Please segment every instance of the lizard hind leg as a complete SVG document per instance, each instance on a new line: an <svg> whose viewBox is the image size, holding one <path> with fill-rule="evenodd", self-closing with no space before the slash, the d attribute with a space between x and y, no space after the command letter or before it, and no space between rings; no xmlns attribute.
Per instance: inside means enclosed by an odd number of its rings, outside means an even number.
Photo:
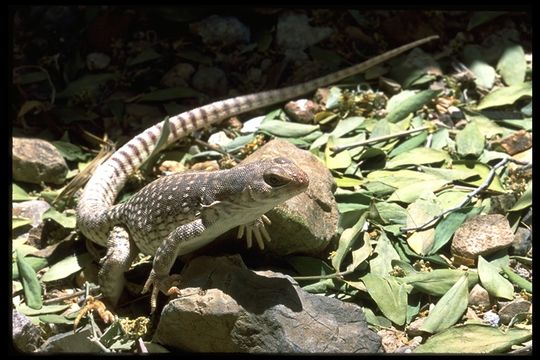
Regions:
<svg viewBox="0 0 540 360"><path fill-rule="evenodd" d="M126 229L120 226L116 226L110 231L107 243L107 254L100 260L101 268L98 275L100 287L105 298L115 307L124 287L125 281L124 274L129 268L138 252L137 248L131 239Z"/></svg>

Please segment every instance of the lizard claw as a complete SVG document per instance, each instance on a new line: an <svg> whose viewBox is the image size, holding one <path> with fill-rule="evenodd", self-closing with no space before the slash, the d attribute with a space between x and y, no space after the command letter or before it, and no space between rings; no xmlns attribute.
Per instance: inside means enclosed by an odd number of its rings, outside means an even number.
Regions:
<svg viewBox="0 0 540 360"><path fill-rule="evenodd" d="M180 295L180 289L176 286L180 284L181 275L177 274L170 275L164 276L159 276L152 270L142 290L142 294L146 293L152 288L150 303L151 307L151 314L155 311L157 303L157 298L159 291L160 291L169 296L175 295L178 296Z"/></svg>
<svg viewBox="0 0 540 360"><path fill-rule="evenodd" d="M261 250L264 250L264 242L271 242L271 238L265 226L272 223L266 215L262 215L261 217L250 223L239 226L237 239L239 239L246 235L247 248L251 248L252 244L252 238L254 234L258 245Z"/></svg>

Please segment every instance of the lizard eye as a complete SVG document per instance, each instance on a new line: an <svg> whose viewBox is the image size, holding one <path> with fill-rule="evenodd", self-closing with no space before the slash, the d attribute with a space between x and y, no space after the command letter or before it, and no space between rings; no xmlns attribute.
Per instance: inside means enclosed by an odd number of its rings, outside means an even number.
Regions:
<svg viewBox="0 0 540 360"><path fill-rule="evenodd" d="M279 187L285 185L290 182L288 178L280 176L276 174L265 174L264 173L263 178L266 183L272 187Z"/></svg>

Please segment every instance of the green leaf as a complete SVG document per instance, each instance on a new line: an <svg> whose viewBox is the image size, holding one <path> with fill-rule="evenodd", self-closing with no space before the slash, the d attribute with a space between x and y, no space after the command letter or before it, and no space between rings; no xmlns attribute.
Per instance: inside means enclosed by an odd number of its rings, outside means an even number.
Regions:
<svg viewBox="0 0 540 360"><path fill-rule="evenodd" d="M449 181L460 180L464 180L468 179L472 177L478 176L474 170L468 169L460 169L460 170L452 168L450 169L440 168L436 168L424 166L420 166L420 168L424 173L436 176L438 178L444 179Z"/></svg>
<svg viewBox="0 0 540 360"><path fill-rule="evenodd" d="M149 155L146 158L139 167L140 171L144 173L148 173L158 159L158 155L161 151L167 147L167 142L171 131L170 128L170 124L169 117L165 117L161 130L160 136L156 145Z"/></svg>
<svg viewBox="0 0 540 360"><path fill-rule="evenodd" d="M364 283L369 294L383 314L390 320L397 325L402 325L405 323L407 310L407 293L404 284L399 284L394 277L384 277L369 273L360 279L364 282Z"/></svg>
<svg viewBox="0 0 540 360"><path fill-rule="evenodd" d="M467 169L475 171L478 175L480 179L474 180L464 180L463 183L474 186L479 186L486 180L491 168L490 166L478 161L466 160L457 160L453 162L452 167L453 169L462 170L467 170ZM505 193L506 192L501 183L500 177L496 174L488 188L490 190L501 193Z"/></svg>
<svg viewBox="0 0 540 360"><path fill-rule="evenodd" d="M392 264L392 260L398 260L400 259L399 255L396 251L392 245L390 241L384 232L382 232L378 239L377 244L374 250L377 256L373 258L369 262L370 266L371 274L378 275L384 277L388 277L393 268Z"/></svg>
<svg viewBox="0 0 540 360"><path fill-rule="evenodd" d="M479 26L491 21L496 18L501 17L499 16L503 15L507 13L503 11L480 11L473 13L473 14L470 18L467 27L467 31L469 31Z"/></svg>
<svg viewBox="0 0 540 360"><path fill-rule="evenodd" d="M471 115L467 114L466 118L472 123L476 124L478 129L485 138L490 139L494 138L498 135L503 135L508 130L502 127L495 121L485 116L480 114L476 115Z"/></svg>
<svg viewBox="0 0 540 360"><path fill-rule="evenodd" d="M422 172L415 171L404 169L400 170L379 170L370 172L366 178L370 181L378 181L390 186L397 188L408 185L420 182L420 181L437 180L438 177L433 175Z"/></svg>
<svg viewBox="0 0 540 360"><path fill-rule="evenodd" d="M12 201L22 201L33 200L37 198L36 196L31 196L24 190L20 187L14 183L12 183Z"/></svg>
<svg viewBox="0 0 540 360"><path fill-rule="evenodd" d="M312 149L317 148L327 143L329 137L332 135L336 138L339 138L346 134L347 134L360 127L365 119L362 117L349 117L344 119L340 120L334 129L331 133L326 133L314 141L310 147Z"/></svg>
<svg viewBox="0 0 540 360"><path fill-rule="evenodd" d="M19 305L16 309L23 314L27 316L33 316L47 314L56 313L61 312L69 308L71 306L69 304L63 305L65 304L59 305L45 305L40 308L41 309L36 309L30 308L30 307L23 304Z"/></svg>
<svg viewBox="0 0 540 360"><path fill-rule="evenodd" d="M26 255L27 251L21 249L21 253L23 253L25 263L26 263L36 272L48 266L48 262L46 258L31 256ZM12 279L15 279L13 280L19 279L19 270L17 265L16 267L16 263L12 263ZM34 251L36 250L35 248Z"/></svg>
<svg viewBox="0 0 540 360"><path fill-rule="evenodd" d="M428 316L421 327L420 330L432 333L436 333L446 329L455 324L461 317L467 308L468 302L468 288L467 275L466 273L460 277L460 278L437 303L434 308L430 311Z"/></svg>
<svg viewBox="0 0 540 360"><path fill-rule="evenodd" d="M44 71L40 71L38 72L31 72L23 74L17 74L17 75L13 77L13 83L19 85L25 85L46 80L49 78L48 73Z"/></svg>
<svg viewBox="0 0 540 360"><path fill-rule="evenodd" d="M74 321L74 320L69 319L64 316L59 315L55 314L49 314L45 315L39 316L39 320L44 323L56 324L60 324L73 325Z"/></svg>
<svg viewBox="0 0 540 360"><path fill-rule="evenodd" d="M332 69L337 69L343 61L342 57L334 51L328 50L315 46L311 46L309 49L309 53L312 58L316 61L324 64Z"/></svg>
<svg viewBox="0 0 540 360"><path fill-rule="evenodd" d="M313 125L301 124L276 120L264 120L257 131L262 132L279 137L291 137L295 138L305 136L319 129L319 125Z"/></svg>
<svg viewBox="0 0 540 360"><path fill-rule="evenodd" d="M126 62L126 66L131 66L139 64L160 58L161 58L161 55L151 48L146 48L140 53L136 56L127 60Z"/></svg>
<svg viewBox="0 0 540 360"><path fill-rule="evenodd" d="M424 272L412 273L402 278L398 278L401 282L412 285L417 291L436 296L442 296L449 291L449 290L463 275L465 271L450 269L437 269L429 272ZM474 272L468 270L468 287L471 288L478 282L478 275Z"/></svg>
<svg viewBox="0 0 540 360"><path fill-rule="evenodd" d="M81 108L75 107L69 107L55 107L53 110L53 114L63 121L63 123L68 124L79 121L91 121L96 119L99 117L96 113Z"/></svg>
<svg viewBox="0 0 540 360"><path fill-rule="evenodd" d="M440 91L436 90L423 90L413 96L408 97L401 102L393 109L389 113L384 119L390 123L395 123L403 119L412 113L420 109L434 99L439 95Z"/></svg>
<svg viewBox="0 0 540 360"><path fill-rule="evenodd" d="M482 208L476 207L469 207L460 209L451 213L439 222L435 229L435 235L432 249L428 252L428 256L434 254L448 242L451 238L457 229L467 220L477 215L481 212Z"/></svg>
<svg viewBox="0 0 540 360"><path fill-rule="evenodd" d="M334 146L335 140L333 136L329 136L328 143L325 149L325 164L328 169L345 169L351 165L352 161L350 153L346 150L342 151L335 155L333 153L330 149Z"/></svg>
<svg viewBox="0 0 540 360"><path fill-rule="evenodd" d="M502 332L501 329L487 325L467 324L467 325L454 327L428 338L425 343L413 350L414 353L460 353L462 354L475 353L485 354L490 353L503 353L511 349L512 346L528 341L532 338L532 331L528 330L512 328Z"/></svg>
<svg viewBox="0 0 540 360"><path fill-rule="evenodd" d="M360 218L353 227L345 229L341 235L338 244L338 248L336 252L331 261L333 266L335 270L339 272L342 262L345 257L352 249L356 243L361 237L362 231L366 222L366 212L364 212Z"/></svg>
<svg viewBox="0 0 540 360"><path fill-rule="evenodd" d="M429 164L441 162L446 161L451 159L448 153L443 151L429 148L421 147L423 148L416 148L404 153L398 155L387 162L386 167L390 169L400 166L409 165L416 165Z"/></svg>
<svg viewBox="0 0 540 360"><path fill-rule="evenodd" d="M485 144L485 140L483 134L479 130L475 121L471 123L467 124L467 126L456 135L456 143L458 152L461 157L468 157L470 156L476 158L481 154L484 149Z"/></svg>
<svg viewBox="0 0 540 360"><path fill-rule="evenodd" d="M514 44L510 44L505 48L504 52L498 62L497 69L506 84L511 86L523 83L526 73L526 62L524 50L520 45Z"/></svg>
<svg viewBox="0 0 540 360"><path fill-rule="evenodd" d="M353 117L348 117L344 119L340 120L334 129L330 134L337 138L341 137L361 127L365 120L366 119L362 117L352 116Z"/></svg>
<svg viewBox="0 0 540 360"><path fill-rule="evenodd" d="M310 293L315 294L323 294L335 289L336 287L333 279L324 279L317 282L303 286L302 287L303 290Z"/></svg>
<svg viewBox="0 0 540 360"><path fill-rule="evenodd" d="M335 108L338 108L343 99L342 91L340 88L336 87L331 87L328 96L326 103L326 107L329 111Z"/></svg>
<svg viewBox="0 0 540 360"><path fill-rule="evenodd" d="M16 217L12 217L12 230L22 227L27 225L32 224L32 220L27 218L22 217L18 217L14 216Z"/></svg>
<svg viewBox="0 0 540 360"><path fill-rule="evenodd" d="M322 260L317 258L306 256L288 256L285 260L294 268L296 272L302 276L316 276L332 274L334 272L333 269Z"/></svg>
<svg viewBox="0 0 540 360"><path fill-rule="evenodd" d="M395 203L387 202L376 202L375 206L381 218L384 222L386 224L392 223L396 224L405 225L407 220L407 214L406 209Z"/></svg>
<svg viewBox="0 0 540 360"><path fill-rule="evenodd" d="M78 160L83 161L87 160L89 154L83 152L81 148L74 144L62 141L55 141L51 143L59 150L59 151L62 156L66 159L70 161L74 161Z"/></svg>
<svg viewBox="0 0 540 360"><path fill-rule="evenodd" d="M412 203L421 196L428 193L432 193L439 189L450 181L442 179L436 179L434 180L423 181L416 183L410 184L400 187L395 191L392 194L388 199L388 201L398 201L408 203Z"/></svg>
<svg viewBox="0 0 540 360"><path fill-rule="evenodd" d="M85 267L92 262L92 257L87 252L82 254L77 254L71 255L60 261L51 266L49 270L45 273L41 279L44 282L49 282L58 280L63 279L79 271Z"/></svg>
<svg viewBox="0 0 540 360"><path fill-rule="evenodd" d="M336 183L337 186L341 188L354 187L360 185L364 182L363 180L348 176L344 175L342 176L335 176L334 179ZM340 205L339 203L338 206Z"/></svg>
<svg viewBox="0 0 540 360"><path fill-rule="evenodd" d="M139 101L160 101L158 102L187 98L198 97L202 97L203 94L191 88L183 86L178 86L165 89L161 89L150 92L145 94L140 97Z"/></svg>
<svg viewBox="0 0 540 360"><path fill-rule="evenodd" d="M358 248L353 248L351 252L352 258L352 263L347 266L346 271L353 271L359 266L370 256L372 252L372 248L370 242L370 237L368 233L364 231L362 245Z"/></svg>
<svg viewBox="0 0 540 360"><path fill-rule="evenodd" d="M118 78L118 74L112 73L101 73L103 74L87 75L82 77L68 84L68 86L61 92L56 95L57 99L62 99L71 97L75 95L81 95L79 94L90 93L93 97L101 85L104 85L107 81L114 80Z"/></svg>
<svg viewBox="0 0 540 360"><path fill-rule="evenodd" d="M506 299L511 300L513 299L514 291L513 285L507 280L499 274L497 268L488 262L480 255L478 258L478 272L481 284L488 292L492 296Z"/></svg>
<svg viewBox="0 0 540 360"><path fill-rule="evenodd" d="M480 88L490 89L492 88L496 77L496 71L492 66L488 64L485 54L487 52L485 48L475 44L468 44L463 47L463 57L466 64L475 76L475 82Z"/></svg>
<svg viewBox="0 0 540 360"><path fill-rule="evenodd" d="M198 51L184 50L182 51L175 52L175 55L181 58L185 59L206 65L208 66L212 65L213 60L212 57L204 55Z"/></svg>
<svg viewBox="0 0 540 360"><path fill-rule="evenodd" d="M532 180L530 180L527 185L527 187L525 191L510 210L508 211L519 211L524 209L530 206L532 206Z"/></svg>
<svg viewBox="0 0 540 360"><path fill-rule="evenodd" d="M532 84L533 83L529 82L522 83L498 89L493 91L487 95L482 99L477 107L477 110L507 105L511 105L519 99L523 97L532 97Z"/></svg>
<svg viewBox="0 0 540 360"><path fill-rule="evenodd" d="M440 206L439 206L433 193L427 193L431 194L431 198L426 199L422 198L418 198L415 202L409 205L407 209L407 227L413 227L418 226L431 220L436 216L438 216L441 212ZM434 240L435 232L435 228L430 228L428 229L414 232L407 238L407 242L412 250L416 252L417 254L422 255L429 253L432 248Z"/></svg>
<svg viewBox="0 0 540 360"><path fill-rule="evenodd" d="M427 131L424 131L406 140L395 148L389 153L389 157L393 157L405 152L409 151L420 146L425 143L425 142L427 138Z"/></svg>
<svg viewBox="0 0 540 360"><path fill-rule="evenodd" d="M230 152L234 152L238 151L244 147L246 145L254 140L255 136L255 134L251 133L246 135L236 137L230 142L226 144L221 146L225 151Z"/></svg>
<svg viewBox="0 0 540 360"><path fill-rule="evenodd" d="M43 305L41 293L41 287L37 277L36 272L32 268L25 260L24 256L20 250L17 250L17 264L23 287L25 299L26 304L33 309L40 309Z"/></svg>
<svg viewBox="0 0 540 360"><path fill-rule="evenodd" d="M523 278L510 269L507 265L500 266L504 272L508 277L511 282L516 285L520 288L532 294L532 283L529 281Z"/></svg>
<svg viewBox="0 0 540 360"><path fill-rule="evenodd" d="M51 219L63 226L65 228L70 229L74 229L76 226L76 216L73 214L64 214L57 211L53 208L49 208L44 214L43 212L42 218L43 220L47 219Z"/></svg>

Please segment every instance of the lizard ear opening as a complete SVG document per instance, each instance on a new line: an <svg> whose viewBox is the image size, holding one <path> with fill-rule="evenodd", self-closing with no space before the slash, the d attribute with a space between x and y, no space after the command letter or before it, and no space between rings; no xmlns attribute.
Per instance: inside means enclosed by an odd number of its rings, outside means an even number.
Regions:
<svg viewBox="0 0 540 360"><path fill-rule="evenodd" d="M275 173L268 173L263 175L263 178L266 183L272 187L275 188L283 186L289 183L290 179L286 177L281 176Z"/></svg>

